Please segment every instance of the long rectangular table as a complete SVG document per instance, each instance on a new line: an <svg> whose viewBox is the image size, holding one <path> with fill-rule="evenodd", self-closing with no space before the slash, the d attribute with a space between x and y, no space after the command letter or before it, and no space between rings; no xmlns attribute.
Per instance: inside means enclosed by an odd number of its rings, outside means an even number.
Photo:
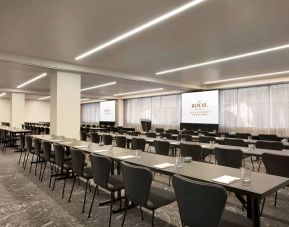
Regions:
<svg viewBox="0 0 289 227"><path fill-rule="evenodd" d="M163 163L170 163L175 164L175 157L164 156L146 152L142 152L139 157L135 157L135 151L124 148L113 147L112 151L108 151L108 146L101 146L98 144L81 141L73 141L70 139L58 140L60 139L53 139L47 135L32 135L32 137L51 142L52 143L57 143L72 148L79 149L87 153L94 153L108 157L117 162L125 161L134 164L140 165L149 168L154 171L169 175L178 174L192 179L206 182L215 183L212 179L225 175L241 178L241 173L240 169L226 167L200 162L193 161L189 163L185 163L181 169L174 166L163 169L156 168L155 165ZM256 172L252 172L252 181L250 185L243 185L241 180L228 185L220 184L228 190L228 191L241 194L247 197L247 217L254 221L254 226L260 226L260 201L277 190L289 184L289 179L282 177L265 174ZM123 160L121 157L130 155L133 157Z"/></svg>

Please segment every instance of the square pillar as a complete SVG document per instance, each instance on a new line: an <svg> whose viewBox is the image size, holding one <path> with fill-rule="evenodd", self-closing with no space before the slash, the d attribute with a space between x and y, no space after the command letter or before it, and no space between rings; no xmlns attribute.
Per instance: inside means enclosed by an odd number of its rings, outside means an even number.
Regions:
<svg viewBox="0 0 289 227"><path fill-rule="evenodd" d="M24 123L25 111L25 94L19 93L11 93L10 100L10 126L13 127L21 128L23 123Z"/></svg>
<svg viewBox="0 0 289 227"><path fill-rule="evenodd" d="M50 127L51 133L59 136L63 136L71 138L79 138L80 124L80 99L81 79L81 75L76 73L64 72L59 71L52 75L51 74L50 89L50 94L51 98L50 105Z"/></svg>

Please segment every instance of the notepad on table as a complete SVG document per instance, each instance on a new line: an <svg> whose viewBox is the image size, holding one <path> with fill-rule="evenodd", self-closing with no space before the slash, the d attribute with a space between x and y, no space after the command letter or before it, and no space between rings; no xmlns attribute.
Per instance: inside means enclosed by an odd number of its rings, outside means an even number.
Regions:
<svg viewBox="0 0 289 227"><path fill-rule="evenodd" d="M171 142L171 144L176 145L180 144L178 143L180 142Z"/></svg>
<svg viewBox="0 0 289 227"><path fill-rule="evenodd" d="M53 142L60 142L62 140L53 139L49 141Z"/></svg>
<svg viewBox="0 0 289 227"><path fill-rule="evenodd" d="M125 160L123 159L135 158L136 156L131 155L127 155L125 156L121 156L117 158L122 159Z"/></svg>
<svg viewBox="0 0 289 227"><path fill-rule="evenodd" d="M77 146L73 146L76 148L84 148L88 146L83 145L79 145Z"/></svg>
<svg viewBox="0 0 289 227"><path fill-rule="evenodd" d="M62 142L62 144L70 144L74 142L72 142Z"/></svg>
<svg viewBox="0 0 289 227"><path fill-rule="evenodd" d="M107 152L109 150L96 150L91 152L96 153Z"/></svg>
<svg viewBox="0 0 289 227"><path fill-rule="evenodd" d="M153 166L160 169L162 169L175 166L175 164L169 163L163 163L159 164Z"/></svg>
<svg viewBox="0 0 289 227"><path fill-rule="evenodd" d="M211 179L216 182L226 184L230 184L239 180L241 179L236 177L225 175L214 179Z"/></svg>

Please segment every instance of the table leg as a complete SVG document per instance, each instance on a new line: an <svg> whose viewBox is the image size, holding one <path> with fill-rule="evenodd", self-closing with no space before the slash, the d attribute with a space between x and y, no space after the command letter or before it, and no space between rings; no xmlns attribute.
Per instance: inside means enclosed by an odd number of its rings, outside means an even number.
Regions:
<svg viewBox="0 0 289 227"><path fill-rule="evenodd" d="M260 227L260 200L256 198L252 198L249 196L247 196L247 218L251 219L253 221L254 227Z"/></svg>

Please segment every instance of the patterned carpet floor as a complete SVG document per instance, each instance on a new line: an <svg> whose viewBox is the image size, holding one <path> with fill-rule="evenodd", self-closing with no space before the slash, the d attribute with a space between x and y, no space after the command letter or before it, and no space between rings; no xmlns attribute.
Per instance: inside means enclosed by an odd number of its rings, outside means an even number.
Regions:
<svg viewBox="0 0 289 227"><path fill-rule="evenodd" d="M22 166L18 164L19 153L15 153L8 148L6 154L0 153L0 226L7 227L21 226L26 227L44 227L57 226L62 227L79 226L108 226L109 210L109 205L100 207L97 203L109 199L109 195L104 191L100 191L100 195L96 197L92 213L91 218L87 218L87 216L93 193L94 192L88 192L86 207L85 213L82 213L82 208L85 185L82 181L80 185L76 184L72 198L72 202L68 203L68 198L72 183L71 179L67 181L65 195L61 200L63 181L57 182L54 192L48 188L49 176L49 172L48 167L42 183L34 174L34 166L29 174L29 166L24 170ZM289 188L279 190L277 207L274 207L274 194L267 198L261 222L261 226L284 227L289 225ZM172 226L180 226L180 219L176 202L157 210L156 213L155 226L169 227ZM128 213L125 226L150 226L151 222L151 215L150 211L144 210L144 220L141 220L140 211L136 208L128 210ZM235 212L245 215L239 202L232 192L229 196L226 208ZM169 190L173 190L168 184L168 177L163 175L156 174L154 185L155 184ZM112 215L112 226L121 226L123 213L118 213ZM115 206L117 209L118 202Z"/></svg>

